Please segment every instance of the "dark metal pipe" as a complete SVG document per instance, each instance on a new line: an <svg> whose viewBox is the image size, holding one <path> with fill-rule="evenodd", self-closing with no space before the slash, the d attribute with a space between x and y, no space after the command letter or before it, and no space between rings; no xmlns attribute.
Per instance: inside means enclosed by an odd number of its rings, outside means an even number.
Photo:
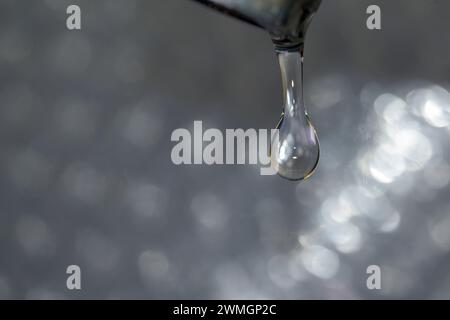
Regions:
<svg viewBox="0 0 450 320"><path fill-rule="evenodd" d="M196 1L247 22L267 30L270 34L275 45L281 48L286 48L302 46L304 42L305 33L314 14L320 6L321 0L194 0Z"/></svg>

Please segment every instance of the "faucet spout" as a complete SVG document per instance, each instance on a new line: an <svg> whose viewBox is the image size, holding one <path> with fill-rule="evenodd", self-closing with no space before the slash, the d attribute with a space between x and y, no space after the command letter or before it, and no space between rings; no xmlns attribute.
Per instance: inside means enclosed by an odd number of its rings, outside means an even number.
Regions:
<svg viewBox="0 0 450 320"><path fill-rule="evenodd" d="M194 0L201 3L244 21L262 28L269 32L275 45L281 48L297 47L303 45L306 31L313 16L320 6L321 0Z"/></svg>

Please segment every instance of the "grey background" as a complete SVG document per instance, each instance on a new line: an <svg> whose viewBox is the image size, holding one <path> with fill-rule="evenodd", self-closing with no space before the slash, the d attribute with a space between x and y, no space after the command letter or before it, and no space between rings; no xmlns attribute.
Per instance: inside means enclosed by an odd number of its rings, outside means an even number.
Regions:
<svg viewBox="0 0 450 320"><path fill-rule="evenodd" d="M309 30L306 47L305 88L309 113L320 136L322 157L317 173L307 182L292 183L275 176L260 176L258 166L174 166L170 159L172 131L177 128L192 128L194 120L202 120L204 128L272 128L278 120L282 98L278 65L268 36L261 30L219 14L188 0L0 1L0 297L5 299L150 298L224 298L343 299L368 298L450 298L449 253L450 249L449 156L449 98L450 44L448 36L450 3L444 0L403 1L324 0ZM82 31L68 31L65 26L66 6L75 3L82 7ZM382 31L369 31L365 26L367 5L376 3L382 7ZM65 268L72 263L82 268L82 291L67 291ZM366 268L373 263L382 267L382 291L366 289Z"/></svg>

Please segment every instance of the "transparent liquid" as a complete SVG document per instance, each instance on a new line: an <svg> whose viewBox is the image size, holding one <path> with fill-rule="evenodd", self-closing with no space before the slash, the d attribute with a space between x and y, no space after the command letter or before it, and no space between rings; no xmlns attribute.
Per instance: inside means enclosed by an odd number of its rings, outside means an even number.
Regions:
<svg viewBox="0 0 450 320"><path fill-rule="evenodd" d="M281 177L291 180L302 180L311 176L318 164L320 154L319 141L315 130L310 120L305 107L303 96L303 57L300 49L294 50L277 50L278 57L281 71L283 90L283 108L282 117L277 127L279 132L272 142L271 157L273 167Z"/></svg>
<svg viewBox="0 0 450 320"><path fill-rule="evenodd" d="M312 175L318 164L320 154L318 137L305 108L303 96L303 48L306 31L315 13L320 6L321 0L195 0L220 11L265 29L271 36L278 56L282 78L284 95L282 117L277 127L279 133L272 142L271 151L272 166L281 177L291 180L300 180L305 179Z"/></svg>

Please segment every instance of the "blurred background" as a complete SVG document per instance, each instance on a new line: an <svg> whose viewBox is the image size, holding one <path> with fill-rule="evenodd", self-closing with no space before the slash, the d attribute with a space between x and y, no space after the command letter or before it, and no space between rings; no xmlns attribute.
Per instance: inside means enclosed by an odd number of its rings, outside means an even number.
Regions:
<svg viewBox="0 0 450 320"><path fill-rule="evenodd" d="M308 32L305 56L305 90L307 106L321 141L321 161L314 177L298 184L273 176L259 176L259 166L175 166L171 161L171 132L177 128L192 129L194 120L203 120L203 128L273 128L279 117L282 97L279 68L267 33L187 0L44 0L30 1L0 0L0 298L7 299L147 298L196 299L307 299L450 298L450 146L450 44L448 36L450 2L443 0L324 0ZM82 31L68 31L66 27L66 7L77 3L82 9ZM366 28L366 7L378 3L382 12L382 31L371 31ZM66 268L73 263L82 269L82 291L69 291L66 287ZM366 289L366 267L373 264L382 267L382 290Z"/></svg>

